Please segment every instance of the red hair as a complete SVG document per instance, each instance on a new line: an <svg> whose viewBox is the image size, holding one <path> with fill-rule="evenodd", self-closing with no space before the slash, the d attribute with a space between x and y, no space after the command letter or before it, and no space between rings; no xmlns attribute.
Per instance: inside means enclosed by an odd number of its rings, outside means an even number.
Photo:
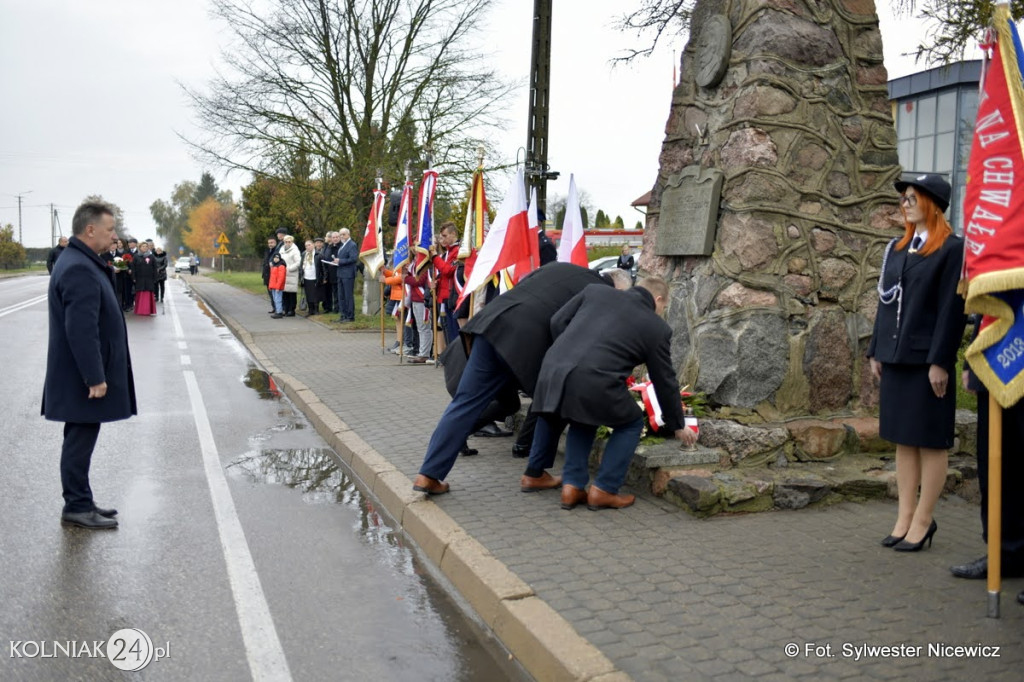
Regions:
<svg viewBox="0 0 1024 682"><path fill-rule="evenodd" d="M943 212L938 207L933 199L923 191L915 187L917 200L917 204L924 214L928 237L924 244L917 252L922 256L928 256L941 248L944 242L954 233ZM896 245L896 250L903 250L911 241L916 231L916 226L907 220L905 207L901 201L900 208L905 224L905 235Z"/></svg>

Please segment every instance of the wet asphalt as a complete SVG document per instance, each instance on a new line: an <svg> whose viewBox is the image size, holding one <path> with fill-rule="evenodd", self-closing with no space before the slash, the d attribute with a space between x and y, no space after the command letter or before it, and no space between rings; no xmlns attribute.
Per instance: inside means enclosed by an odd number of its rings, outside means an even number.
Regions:
<svg viewBox="0 0 1024 682"><path fill-rule="evenodd" d="M7 384L6 437L0 440L3 468L0 513L7 530L0 535L0 680L250 680L496 680L524 678L496 643L468 619L362 493L340 461L216 317L189 296L178 280L168 282L168 297L156 317L127 316L140 416L103 426L92 466L92 485L98 505L118 508L119 529L99 532L63 527L58 466L62 426L38 416L47 343L46 276L0 280L0 345ZM161 657L133 674L116 669L104 654L108 638L125 627L144 631ZM55 648L78 649L73 657Z"/></svg>

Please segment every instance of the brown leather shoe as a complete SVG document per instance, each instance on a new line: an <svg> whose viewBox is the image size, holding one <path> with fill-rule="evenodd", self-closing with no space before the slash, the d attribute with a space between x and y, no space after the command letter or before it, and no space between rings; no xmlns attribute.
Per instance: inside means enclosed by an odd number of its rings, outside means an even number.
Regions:
<svg viewBox="0 0 1024 682"><path fill-rule="evenodd" d="M586 490L580 489L568 484L562 485L561 496L561 509L570 510L576 507L577 505L586 503L588 498Z"/></svg>
<svg viewBox="0 0 1024 682"><path fill-rule="evenodd" d="M602 490L591 484L587 498L588 509L594 511L607 508L619 509L631 506L635 501L635 496L631 494L612 494Z"/></svg>
<svg viewBox="0 0 1024 682"><path fill-rule="evenodd" d="M413 489L415 491L425 493L429 495L440 495L448 492L450 487L448 483L435 480L419 473L414 480Z"/></svg>
<svg viewBox="0 0 1024 682"><path fill-rule="evenodd" d="M531 477L524 474L521 478L521 491L526 493L557 488L562 485L562 476L556 477L545 471L541 477Z"/></svg>

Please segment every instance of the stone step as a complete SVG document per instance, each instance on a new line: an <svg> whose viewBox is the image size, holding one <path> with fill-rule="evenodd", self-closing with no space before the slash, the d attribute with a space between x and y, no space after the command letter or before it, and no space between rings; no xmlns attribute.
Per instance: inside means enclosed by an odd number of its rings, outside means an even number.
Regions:
<svg viewBox="0 0 1024 682"><path fill-rule="evenodd" d="M698 517L706 517L721 513L745 513L776 510L799 509L809 506L887 497L897 499L894 453L856 453L831 462L799 462L780 467L724 468L720 464L697 467L660 467L647 473L651 491ZM959 495L971 501L978 501L976 463L969 457L951 458L944 493Z"/></svg>

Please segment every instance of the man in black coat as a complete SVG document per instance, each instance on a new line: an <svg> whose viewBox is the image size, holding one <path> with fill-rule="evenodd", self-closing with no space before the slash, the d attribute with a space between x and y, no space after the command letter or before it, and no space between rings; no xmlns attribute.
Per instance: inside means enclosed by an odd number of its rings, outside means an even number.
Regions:
<svg viewBox="0 0 1024 682"><path fill-rule="evenodd" d="M46 419L65 422L60 467L64 501L62 522L90 529L117 528L116 509L102 509L95 506L89 480L90 463L101 423L125 419L137 413L134 384L125 323L109 268L99 256L117 240L112 207L102 202L86 202L77 209L72 220L73 237L53 270L48 293L49 317L49 338L46 373L41 412Z"/></svg>
<svg viewBox="0 0 1024 682"><path fill-rule="evenodd" d="M325 313L340 312L341 308L338 293L338 268L333 264L340 248L340 232L332 231L326 234L326 242L321 253L321 259L324 265L326 284Z"/></svg>
<svg viewBox="0 0 1024 682"><path fill-rule="evenodd" d="M646 278L628 292L590 285L567 303L550 321L551 333L555 340L545 356L536 385L533 409L540 415L558 415L570 422L563 475L562 506L568 510L585 501L590 509L629 507L635 496L619 494L642 431L644 415L625 383L637 365L646 364L664 414L665 428L675 431L675 437L688 445L696 442L696 434L685 427L679 388L671 359L671 328L661 317L668 298L668 285L659 278ZM614 429L606 445L597 476L588 493L585 488L589 479L588 462L598 426L605 425ZM535 443L542 437L540 423Z"/></svg>
<svg viewBox="0 0 1024 682"><path fill-rule="evenodd" d="M53 268L57 260L66 247L67 247L68 241L67 237L61 236L58 241L58 245L52 248L48 255L46 265L48 272L52 274Z"/></svg>
<svg viewBox="0 0 1024 682"><path fill-rule="evenodd" d="M471 432L478 417L499 392L510 382L528 394L532 394L544 355L551 343L550 320L560 307L590 284L609 285L601 276L585 268L565 263L552 263L534 271L510 291L498 297L486 306L461 329L462 341L471 352L454 398L442 416L430 440L425 457L414 483L414 490L438 495L448 491L449 485L443 481L456 461L461 447Z"/></svg>

